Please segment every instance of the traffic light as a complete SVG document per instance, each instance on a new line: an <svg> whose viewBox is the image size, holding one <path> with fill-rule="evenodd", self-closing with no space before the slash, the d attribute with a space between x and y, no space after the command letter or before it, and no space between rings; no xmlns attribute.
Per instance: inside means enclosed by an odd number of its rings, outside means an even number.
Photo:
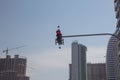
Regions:
<svg viewBox="0 0 120 80"><path fill-rule="evenodd" d="M64 39L62 39L62 34L59 28L61 27L59 25L58 28L56 32L56 35L55 44L58 44L59 45L59 49L61 49L60 45L63 45L64 43Z"/></svg>
<svg viewBox="0 0 120 80"><path fill-rule="evenodd" d="M56 40L59 45L63 44L62 43L62 35L60 30L58 29L56 32L56 38L57 36Z"/></svg>

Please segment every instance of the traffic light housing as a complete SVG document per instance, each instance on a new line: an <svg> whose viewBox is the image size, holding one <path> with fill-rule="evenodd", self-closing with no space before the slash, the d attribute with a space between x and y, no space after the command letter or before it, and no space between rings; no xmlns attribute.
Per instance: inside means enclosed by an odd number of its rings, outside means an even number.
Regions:
<svg viewBox="0 0 120 80"><path fill-rule="evenodd" d="M56 32L56 38L55 43L57 44L58 42L58 45L62 45L64 43L62 37L62 35L60 30L59 28Z"/></svg>
<svg viewBox="0 0 120 80"><path fill-rule="evenodd" d="M58 29L56 32L56 38L57 36L56 40L59 45L63 44L62 43L62 35L60 30Z"/></svg>

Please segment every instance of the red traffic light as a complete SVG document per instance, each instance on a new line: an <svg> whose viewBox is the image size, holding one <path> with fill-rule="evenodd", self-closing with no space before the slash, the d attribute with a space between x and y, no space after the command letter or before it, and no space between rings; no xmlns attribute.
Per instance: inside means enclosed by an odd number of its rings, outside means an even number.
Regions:
<svg viewBox="0 0 120 80"><path fill-rule="evenodd" d="M56 32L56 39L55 39L55 44L58 44L59 46L64 44L64 40L62 39L62 33L61 33L60 29L57 30ZM58 27L59 28L59 27Z"/></svg>
<svg viewBox="0 0 120 80"><path fill-rule="evenodd" d="M57 35L60 35L61 33L59 29L56 31Z"/></svg>

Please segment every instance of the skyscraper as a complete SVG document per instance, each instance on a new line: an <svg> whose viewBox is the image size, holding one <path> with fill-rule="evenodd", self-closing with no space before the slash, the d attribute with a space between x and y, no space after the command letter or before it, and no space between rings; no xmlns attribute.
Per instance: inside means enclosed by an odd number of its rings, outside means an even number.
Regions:
<svg viewBox="0 0 120 80"><path fill-rule="evenodd" d="M114 8L117 21L117 26L115 27L119 28L120 26L120 0L114 0L114 4L115 10Z"/></svg>
<svg viewBox="0 0 120 80"><path fill-rule="evenodd" d="M29 77L26 76L26 58L20 58L19 55L15 55L14 59L13 57L12 59L10 55L6 55L6 58L0 58L0 80L29 80Z"/></svg>
<svg viewBox="0 0 120 80"><path fill-rule="evenodd" d="M72 45L72 58L71 71L71 80L86 80L86 53L87 49L84 45L80 44L77 43L79 42L73 42Z"/></svg>
<svg viewBox="0 0 120 80"><path fill-rule="evenodd" d="M119 53L120 47L119 49L120 45L119 44L120 40L119 40L113 36L112 36L109 41L107 50L106 63L106 70L107 80L120 80L120 78L118 77L120 74L120 66L119 63L120 65L119 57ZM120 39L120 0L114 0L115 12L117 21L116 30L114 34L115 35L119 37Z"/></svg>
<svg viewBox="0 0 120 80"><path fill-rule="evenodd" d="M106 63L106 70L107 80L117 80L116 75L117 75L116 70L116 63L117 65L116 61L117 47L117 39L116 38L112 36L109 41L107 50Z"/></svg>
<svg viewBox="0 0 120 80"><path fill-rule="evenodd" d="M120 39L120 0L114 0L115 12L116 14L117 24L116 28L117 26L117 35ZM116 60L117 58L116 63L116 73L117 75L116 76L117 80L120 80L120 40L118 41L117 42L118 47L117 45L117 49Z"/></svg>

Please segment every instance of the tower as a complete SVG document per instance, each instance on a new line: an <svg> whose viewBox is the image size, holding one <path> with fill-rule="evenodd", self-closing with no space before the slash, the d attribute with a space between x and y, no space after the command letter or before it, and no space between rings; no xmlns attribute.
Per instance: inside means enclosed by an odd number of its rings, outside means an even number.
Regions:
<svg viewBox="0 0 120 80"><path fill-rule="evenodd" d="M114 4L115 10L114 8L115 12L115 13L117 21L116 27L119 28L120 28L120 0L114 0Z"/></svg>
<svg viewBox="0 0 120 80"><path fill-rule="evenodd" d="M116 24L117 30L117 36L120 37L120 0L114 0L115 11L117 22L117 26ZM120 40L118 41L117 42L117 48L116 61L116 73L117 75L116 76L117 80L120 80Z"/></svg>
<svg viewBox="0 0 120 80"><path fill-rule="evenodd" d="M107 50L106 61L106 70L107 80L120 80L120 78L118 76L120 75L120 71L119 67L120 69L119 53L120 47L119 49L120 46L119 45L120 41L116 38L112 36L109 41L108 44ZM119 37L120 37L120 0L114 0L115 13L117 21L116 28L116 30L114 34L115 35Z"/></svg>
<svg viewBox="0 0 120 80"><path fill-rule="evenodd" d="M117 49L116 51L117 47L116 48L117 44L117 39L116 38L112 36L109 41L107 49L106 63L106 70L107 80L116 80L117 79L116 76L117 78L116 74L117 76L116 69L116 59Z"/></svg>
<svg viewBox="0 0 120 80"><path fill-rule="evenodd" d="M78 42L73 42L72 45L72 58L71 71L71 80L86 80L86 53L87 49L84 45L80 44L76 43Z"/></svg>

